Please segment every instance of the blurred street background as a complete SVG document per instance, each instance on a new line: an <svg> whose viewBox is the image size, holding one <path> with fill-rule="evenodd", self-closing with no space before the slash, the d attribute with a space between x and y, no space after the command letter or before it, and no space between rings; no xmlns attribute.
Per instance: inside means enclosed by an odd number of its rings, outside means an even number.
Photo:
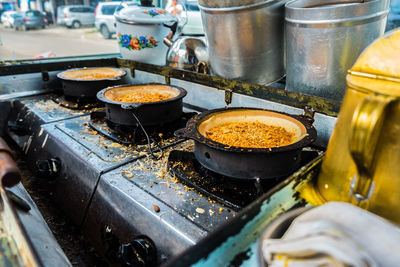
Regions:
<svg viewBox="0 0 400 267"><path fill-rule="evenodd" d="M90 27L75 29L69 29L63 26L50 26L44 29L31 30L27 31L15 31L14 29L4 28L4 25L0 25L0 36L2 45L0 45L0 60L11 59L31 59L36 56L55 56L59 57L109 53L115 53L119 52L117 42L114 37L113 39L104 39L98 31L94 27Z"/></svg>

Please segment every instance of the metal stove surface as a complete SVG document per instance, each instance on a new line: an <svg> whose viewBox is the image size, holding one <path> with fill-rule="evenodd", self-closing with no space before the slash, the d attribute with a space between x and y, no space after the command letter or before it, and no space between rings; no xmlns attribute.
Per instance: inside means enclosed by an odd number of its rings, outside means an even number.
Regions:
<svg viewBox="0 0 400 267"><path fill-rule="evenodd" d="M190 246L195 244L222 223L235 216L236 212L192 189L184 185L167 170L169 152L175 149L187 151L192 151L193 147L192 141L186 141L168 149L161 160L156 161L152 157L147 156L102 175L97 189L87 215L83 230L97 245L97 249L105 254L109 254L109 244L104 240L105 232L112 232L121 243L130 243L138 236L145 235L153 241L158 251L158 258L159 262L179 253Z"/></svg>
<svg viewBox="0 0 400 267"><path fill-rule="evenodd" d="M52 100L58 96L54 94L48 94L18 99L11 102L11 109L9 121L10 130L14 133L13 139L21 146L26 140L26 138L18 138L18 136L25 136L33 134L35 132L39 131L40 125L48 123L60 121L66 119L82 116L95 109L90 109L74 110L61 106Z"/></svg>
<svg viewBox="0 0 400 267"><path fill-rule="evenodd" d="M63 208L76 224L80 225L82 222L91 199L101 175L118 167L146 156L148 148L147 144L123 145L110 140L99 134L89 126L90 116L87 115L69 119L62 120L51 123L43 124L40 130L33 134L23 145L23 149L29 159L30 168L39 172L41 177L48 177L49 181L49 190L53 191L54 196L59 205ZM183 141L173 137L164 139L158 144L162 147L167 147ZM53 168L54 164L59 165Z"/></svg>

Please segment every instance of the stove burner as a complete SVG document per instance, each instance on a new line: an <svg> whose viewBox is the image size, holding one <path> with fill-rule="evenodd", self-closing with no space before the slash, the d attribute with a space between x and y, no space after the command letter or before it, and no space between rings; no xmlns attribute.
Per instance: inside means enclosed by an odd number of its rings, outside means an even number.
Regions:
<svg viewBox="0 0 400 267"><path fill-rule="evenodd" d="M170 171L180 180L187 185L194 188L212 199L217 201L234 210L238 211L252 202L265 192L270 189L281 181L281 179L271 179L262 181L254 179L255 180L236 180L213 172L203 167L195 158L194 154L190 152L174 150L170 152L168 160L168 166Z"/></svg>
<svg viewBox="0 0 400 267"><path fill-rule="evenodd" d="M215 173L203 167L196 159L192 152L174 150L169 153L168 164L169 170L182 182L214 200L236 211L238 211L252 202L279 183L283 181L284 177L260 180L259 179L249 180L243 180L235 179ZM314 151L302 151L302 162L301 166L310 161L318 155L318 152Z"/></svg>
<svg viewBox="0 0 400 267"><path fill-rule="evenodd" d="M132 127L121 125L116 124L106 119L105 116L106 115L104 111L95 111L90 114L90 120L89 124L91 128L95 130L107 138L115 142L126 145L141 144L146 144L147 142L146 137L143 131L138 127ZM197 113L183 113L181 118L174 122L156 127L145 127L145 129L151 139L158 143L163 139L174 137L174 131L185 126L187 121Z"/></svg>
<svg viewBox="0 0 400 267"><path fill-rule="evenodd" d="M57 96L52 98L53 101L63 107L73 110L85 110L104 106L102 103L98 102L97 103L97 99L83 99L71 97L68 97L63 95L61 96Z"/></svg>

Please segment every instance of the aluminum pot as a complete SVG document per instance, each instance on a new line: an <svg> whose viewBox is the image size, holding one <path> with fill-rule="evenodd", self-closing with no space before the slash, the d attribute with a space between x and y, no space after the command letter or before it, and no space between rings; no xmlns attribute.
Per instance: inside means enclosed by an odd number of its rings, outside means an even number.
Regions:
<svg viewBox="0 0 400 267"><path fill-rule="evenodd" d="M100 90L109 86L114 86L119 84L122 82L122 78L126 75L126 71L118 68L104 67L98 68L82 68L70 69L57 74L57 76L62 82L62 87L63 93L66 97L70 97L81 100L96 100L96 95ZM95 76L100 74L105 76L101 78ZM92 76L93 74L93 78L89 78Z"/></svg>
<svg viewBox="0 0 400 267"><path fill-rule="evenodd" d="M128 6L115 13L116 23L117 39L121 55L124 58L152 64L165 65L165 59L168 48L163 42L163 40L172 30L173 34L176 30L177 24L177 18L173 16L165 10L159 8L135 6Z"/></svg>
<svg viewBox="0 0 400 267"><path fill-rule="evenodd" d="M296 0L286 4L285 22L286 42L286 90L338 100L342 100L346 89L346 74L363 50L375 39L384 33L389 6L389 0L360 1L348 0Z"/></svg>
<svg viewBox="0 0 400 267"><path fill-rule="evenodd" d="M207 111L192 117L188 122L185 128L177 130L174 134L178 137L193 139L195 142L195 148L194 153L197 160L206 168L217 173L241 180L260 178L261 179L268 179L286 176L300 167L300 157L302 148L310 144L316 140L317 135L316 131L312 125L313 119L309 117L301 115L292 115L280 112L262 109L252 108L229 108L227 109L219 109ZM296 138L294 142L286 146L266 148L249 148L229 146L216 142L206 137L207 130L223 123L240 121L256 121L263 122L270 125L278 125L285 128L294 133Z"/></svg>
<svg viewBox="0 0 400 267"><path fill-rule="evenodd" d="M285 73L284 60L284 5L286 1L271 0L267 0L256 3L237 7L221 8L211 8L200 5L202 20L209 46L209 57L211 70L215 75L227 78L240 80L252 83L263 84L267 84L275 81L283 77Z"/></svg>
<svg viewBox="0 0 400 267"><path fill-rule="evenodd" d="M125 85L106 88L98 92L97 97L101 102L105 103L106 119L115 124L130 127L138 127L138 122L132 114L133 112L143 126L161 126L166 123L172 122L180 118L182 114L183 105L182 100L186 95L187 93L185 89L175 86L153 83L148 84L143 84ZM172 97L168 99L154 102L128 103L120 102L114 100L117 98L135 91L141 91L149 90L156 91L161 94L166 94Z"/></svg>

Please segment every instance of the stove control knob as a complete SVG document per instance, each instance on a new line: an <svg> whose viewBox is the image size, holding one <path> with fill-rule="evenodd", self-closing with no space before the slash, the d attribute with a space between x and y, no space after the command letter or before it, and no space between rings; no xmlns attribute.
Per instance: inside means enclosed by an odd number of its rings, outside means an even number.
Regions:
<svg viewBox="0 0 400 267"><path fill-rule="evenodd" d="M124 266L147 267L156 266L157 260L156 248L152 240L145 236L139 236L132 241L128 243L120 245L118 253L118 258L120 259L120 263Z"/></svg>
<svg viewBox="0 0 400 267"><path fill-rule="evenodd" d="M55 178L59 176L61 169L61 162L59 159L55 158L50 158L52 159L44 160L38 160L36 163L36 175L40 178Z"/></svg>
<svg viewBox="0 0 400 267"><path fill-rule="evenodd" d="M20 136L27 135L28 135L28 132L25 128L24 124L24 120L23 119L19 119L15 121L8 121L8 126L11 131Z"/></svg>

